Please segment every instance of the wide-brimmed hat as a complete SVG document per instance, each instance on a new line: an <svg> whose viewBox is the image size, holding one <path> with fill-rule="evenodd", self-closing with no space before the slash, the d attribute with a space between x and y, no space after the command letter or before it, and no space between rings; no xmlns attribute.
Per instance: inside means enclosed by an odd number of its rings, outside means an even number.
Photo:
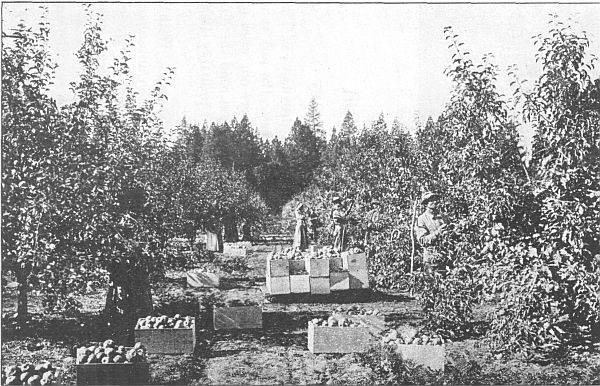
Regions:
<svg viewBox="0 0 600 386"><path fill-rule="evenodd" d="M335 196L332 198L332 202L334 203L338 203L341 202L341 198L339 196Z"/></svg>
<svg viewBox="0 0 600 386"><path fill-rule="evenodd" d="M433 192L428 192L424 193L421 199L421 204L424 205L433 200L438 200L442 197L438 194Z"/></svg>

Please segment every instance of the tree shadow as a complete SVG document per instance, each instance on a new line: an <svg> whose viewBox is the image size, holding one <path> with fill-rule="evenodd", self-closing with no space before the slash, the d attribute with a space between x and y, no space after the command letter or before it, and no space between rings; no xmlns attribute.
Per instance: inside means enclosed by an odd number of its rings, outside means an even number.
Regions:
<svg viewBox="0 0 600 386"><path fill-rule="evenodd" d="M72 346L94 342L104 341L107 337L111 335L111 329L102 314L95 313L83 314L77 317L67 317L56 315L47 315L36 313L31 315L26 321L19 324L14 324L8 325L3 323L2 330L2 340L5 342L26 339L40 339Z"/></svg>
<svg viewBox="0 0 600 386"><path fill-rule="evenodd" d="M407 302L414 301L415 298L407 295L398 293L394 294L370 289L361 289L359 290L353 290L333 292L329 294L297 294L275 295L268 295L268 300L272 303L281 303L285 304L296 303L316 303L327 304L334 303L338 304L359 303L384 302Z"/></svg>
<svg viewBox="0 0 600 386"><path fill-rule="evenodd" d="M255 281L253 278L243 277L228 277L224 278L221 278L219 284L219 290L243 289L247 289L251 288L255 286Z"/></svg>

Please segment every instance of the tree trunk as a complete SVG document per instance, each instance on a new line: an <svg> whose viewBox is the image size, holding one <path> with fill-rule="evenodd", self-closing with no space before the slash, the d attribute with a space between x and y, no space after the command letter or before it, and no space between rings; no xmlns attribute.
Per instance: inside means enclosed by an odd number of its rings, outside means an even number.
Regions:
<svg viewBox="0 0 600 386"><path fill-rule="evenodd" d="M28 313L28 285L27 281L28 274L25 269L17 269L15 273L18 285L17 288L18 292L17 305L17 314L19 319L22 319L26 317Z"/></svg>
<svg viewBox="0 0 600 386"><path fill-rule="evenodd" d="M141 250L137 250L132 258L133 263L115 263L110 271L110 282L106 300L105 313L108 325L113 337L116 340L133 343L133 331L137 318L146 316L152 314L152 299L149 281L149 276L147 267L141 254Z"/></svg>
<svg viewBox="0 0 600 386"><path fill-rule="evenodd" d="M225 222L225 241L228 242L234 242L238 241L238 234L236 222L230 220Z"/></svg>

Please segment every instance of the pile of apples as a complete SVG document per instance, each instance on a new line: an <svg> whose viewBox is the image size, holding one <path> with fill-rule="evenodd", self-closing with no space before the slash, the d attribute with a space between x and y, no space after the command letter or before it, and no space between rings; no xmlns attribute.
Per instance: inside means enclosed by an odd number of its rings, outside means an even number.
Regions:
<svg viewBox="0 0 600 386"><path fill-rule="evenodd" d="M315 259L322 259L337 258L341 257L340 253L333 249L333 247L329 246L324 246L324 247L320 249L315 253L309 253L309 257Z"/></svg>
<svg viewBox="0 0 600 386"><path fill-rule="evenodd" d="M319 318L315 318L308 322L316 326L325 327L359 327L364 326L362 322L355 320L348 319L344 317L331 316L327 319Z"/></svg>
<svg viewBox="0 0 600 386"><path fill-rule="evenodd" d="M389 345L409 344L416 345L445 346L446 340L438 334L434 333L428 334L424 333L420 333L413 329L408 330L399 328L390 330L383 335L382 342Z"/></svg>
<svg viewBox="0 0 600 386"><path fill-rule="evenodd" d="M347 252L351 254L358 254L363 252L364 251L360 248L358 247L354 247L349 249L348 250Z"/></svg>
<svg viewBox="0 0 600 386"><path fill-rule="evenodd" d="M77 364L89 364L100 363L104 364L117 363L134 363L145 362L145 355L146 351L144 346L140 342L136 342L132 348L126 348L123 346L116 346L114 341L109 339L99 345L94 345L87 347L81 347L78 351Z"/></svg>
<svg viewBox="0 0 600 386"><path fill-rule="evenodd" d="M382 313L377 309L367 309L356 306L352 306L347 310L343 309L345 308L340 307L336 308L335 312L340 313L344 313L348 315L379 315Z"/></svg>
<svg viewBox="0 0 600 386"><path fill-rule="evenodd" d="M194 318L189 316L183 317L179 314L177 314L172 317L168 317L165 315L157 316L148 316L144 318L139 319L136 325L136 329L166 329L164 328L184 329L191 328L194 322Z"/></svg>
<svg viewBox="0 0 600 386"><path fill-rule="evenodd" d="M248 299L242 300L244 301L237 299L230 299L226 301L221 301L215 302L215 306L220 308L225 307L233 307L252 306L258 306L259 304L258 302Z"/></svg>
<svg viewBox="0 0 600 386"><path fill-rule="evenodd" d="M45 362L34 366L31 364L23 364L19 366L8 366L3 369L1 377L1 385L51 385L57 382L58 370L53 367L51 363Z"/></svg>

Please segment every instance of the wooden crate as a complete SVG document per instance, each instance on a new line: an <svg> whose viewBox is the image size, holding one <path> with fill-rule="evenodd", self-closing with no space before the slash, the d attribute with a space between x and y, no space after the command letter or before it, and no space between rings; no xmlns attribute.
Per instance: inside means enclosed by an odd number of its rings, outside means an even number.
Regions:
<svg viewBox="0 0 600 386"><path fill-rule="evenodd" d="M290 293L310 293L310 275L290 275Z"/></svg>
<svg viewBox="0 0 600 386"><path fill-rule="evenodd" d="M412 361L418 365L423 365L424 367L428 367L433 370L439 370L444 371L445 361L445 348L441 346L419 345L405 344L397 345L397 350L401 355L402 359Z"/></svg>
<svg viewBox="0 0 600 386"><path fill-rule="evenodd" d="M192 288L218 288L220 284L220 278L218 274L214 273L207 272L203 272L200 270L194 270L186 272L187 287Z"/></svg>
<svg viewBox="0 0 600 386"><path fill-rule="evenodd" d="M309 274L311 278L316 277L329 277L329 259L316 259L308 258L305 259L306 263L306 269Z"/></svg>
<svg viewBox="0 0 600 386"><path fill-rule="evenodd" d="M358 272L349 272L349 285L350 289L362 289L369 288L368 272L366 271L362 271Z"/></svg>
<svg viewBox="0 0 600 386"><path fill-rule="evenodd" d="M231 247L224 247L223 252L224 255L232 256L247 257L248 257L249 254L247 249L245 248Z"/></svg>
<svg viewBox="0 0 600 386"><path fill-rule="evenodd" d="M192 319L192 325L188 328L141 329L137 328L134 331L135 342L140 342L145 346L147 353L154 354L193 354L196 342L195 325L195 319Z"/></svg>
<svg viewBox="0 0 600 386"><path fill-rule="evenodd" d="M340 258L330 258L329 261L329 267L330 273L332 272L345 270L343 266L343 260L340 256Z"/></svg>
<svg viewBox="0 0 600 386"><path fill-rule="evenodd" d="M272 277L266 276L266 283L267 293L274 295L279 295L290 294L290 276L284 276Z"/></svg>
<svg viewBox="0 0 600 386"><path fill-rule="evenodd" d="M290 274L289 260L285 259L279 259L275 260L271 259L267 259L267 264L266 277L278 277L289 276Z"/></svg>
<svg viewBox="0 0 600 386"><path fill-rule="evenodd" d="M77 385L144 385L149 383L149 362L142 362L140 363L121 363L101 364L97 363L89 364L76 364L76 373ZM78 349L78 357L80 350L82 349Z"/></svg>
<svg viewBox="0 0 600 386"><path fill-rule="evenodd" d="M348 353L365 352L375 343L375 337L371 334L367 328L361 327L326 327L316 326L311 322L309 322L308 329L308 348L310 352L315 354L320 353Z"/></svg>
<svg viewBox="0 0 600 386"><path fill-rule="evenodd" d="M262 308L259 306L243 306L239 307L215 307L213 310L213 325L215 330L228 329L243 329L262 328Z"/></svg>
<svg viewBox="0 0 600 386"><path fill-rule="evenodd" d="M309 277L310 287L310 293L313 294L330 294L330 284L329 277Z"/></svg>
<svg viewBox="0 0 600 386"><path fill-rule="evenodd" d="M289 260L289 271L290 275L302 275L304 271L305 273L307 270L306 268L306 264L305 260Z"/></svg>
<svg viewBox="0 0 600 386"><path fill-rule="evenodd" d="M342 252L343 268L347 270L352 273L352 272L356 272L367 271L368 267L367 257L366 253L352 254L348 252Z"/></svg>
<svg viewBox="0 0 600 386"><path fill-rule="evenodd" d="M346 270L342 272L330 272L330 290L333 291L350 290L349 283L349 274Z"/></svg>

